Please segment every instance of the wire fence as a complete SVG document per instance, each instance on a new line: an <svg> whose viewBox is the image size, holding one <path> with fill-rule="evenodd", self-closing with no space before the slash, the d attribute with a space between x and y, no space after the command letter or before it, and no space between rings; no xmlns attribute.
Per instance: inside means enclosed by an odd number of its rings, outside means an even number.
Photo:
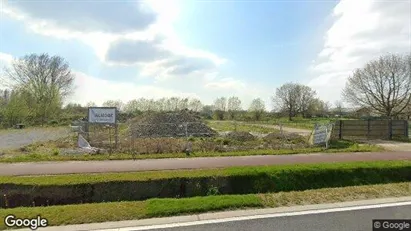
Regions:
<svg viewBox="0 0 411 231"><path fill-rule="evenodd" d="M243 151L249 151L261 149L294 149L302 147L309 147L308 137L299 134L287 132L282 125L266 127L257 125L247 125L235 122L229 123L226 122L223 127L219 127L214 124L207 124L200 122L178 122L176 123L142 123L118 124L118 133L115 133L115 126L88 125L84 123L80 125L77 132L87 140L91 146L106 150L110 153L153 154L172 153L184 153L189 154L195 152L220 152Z"/></svg>

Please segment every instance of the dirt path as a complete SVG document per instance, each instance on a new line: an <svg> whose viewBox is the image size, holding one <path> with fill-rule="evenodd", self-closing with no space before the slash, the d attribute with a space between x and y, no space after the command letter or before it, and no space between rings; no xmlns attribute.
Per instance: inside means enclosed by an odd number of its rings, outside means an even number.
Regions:
<svg viewBox="0 0 411 231"><path fill-rule="evenodd" d="M365 161L388 160L411 160L411 152L383 152L379 153L349 153L327 154L323 153L311 154L282 155L266 156L225 157L186 158L174 159L130 160L114 161L86 161L54 162L24 163L0 164L0 175L38 175L59 174L82 173L96 173L119 172L130 172L156 170L195 169L217 168L239 166L253 166L276 165L290 164L313 163L340 162Z"/></svg>
<svg viewBox="0 0 411 231"><path fill-rule="evenodd" d="M389 140L364 140L363 142L375 145L382 147L386 150L393 151L404 151L411 152L411 143L401 142Z"/></svg>
<svg viewBox="0 0 411 231"><path fill-rule="evenodd" d="M294 128L282 126L283 131L290 133L296 133L303 136L308 136L310 135L312 131L307 129ZM280 130L280 126L279 125L275 125L257 124L251 124L249 125L271 128Z"/></svg>
<svg viewBox="0 0 411 231"><path fill-rule="evenodd" d="M32 128L17 130L13 129L7 130L0 130L0 150L14 149L28 145L36 142L52 140L61 138L69 135L70 131L67 127L59 127L57 128Z"/></svg>

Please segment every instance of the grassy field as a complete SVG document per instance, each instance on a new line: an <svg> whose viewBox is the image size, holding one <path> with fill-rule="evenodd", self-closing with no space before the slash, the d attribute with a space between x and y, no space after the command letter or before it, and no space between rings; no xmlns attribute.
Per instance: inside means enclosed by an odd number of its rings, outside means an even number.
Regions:
<svg viewBox="0 0 411 231"><path fill-rule="evenodd" d="M44 218L48 219L50 225L54 226L61 225L78 224L126 220L138 219L197 213L213 211L231 210L249 208L279 207L284 206L316 204L379 198L409 196L411 195L411 182L388 184L335 188L328 188L303 191L262 194L236 195L222 195L177 199L152 199L144 201L128 202L118 202L87 204L41 207L23 207L8 209L0 209L0 217L3 218L10 214L13 214L18 217L35 217L40 214ZM4 219L0 220L0 229L5 229Z"/></svg>
<svg viewBox="0 0 411 231"><path fill-rule="evenodd" d="M0 157L0 162L6 163L19 162L59 161L63 161L76 160L80 161L99 160L118 160L141 159L181 158L210 157L233 156L271 155L287 155L305 153L317 153L321 152L328 153L353 152L373 152L382 151L382 148L374 145L362 144L350 141L338 140L330 143L329 149L325 149L321 147L298 148L292 149L288 148L278 149L262 149L241 151L223 152L194 152L188 156L183 153L170 153L148 154L136 154L136 155L120 153L114 154L103 154L93 155L89 154L65 155L59 154L58 148L49 148L48 151L41 151L45 149L33 150L29 150L29 153L25 154L20 152Z"/></svg>
<svg viewBox="0 0 411 231"><path fill-rule="evenodd" d="M271 133L276 132L274 133L280 132L278 129L263 127L257 125L249 124L245 124L241 122L227 121L223 121L209 120L205 122L207 123L206 124L215 130L220 132L231 131L243 131L248 132L267 133Z"/></svg>
<svg viewBox="0 0 411 231"><path fill-rule="evenodd" d="M403 161L380 161L358 162L336 163L306 164L300 164L273 166L245 167L238 167L211 169L181 170L152 171L140 172L111 173L89 174L70 174L66 175L36 176L0 176L0 184L33 185L39 186L44 185L66 185L87 184L109 182L144 181L149 181L162 179L183 178L218 177L233 177L237 176L260 177L265 174L275 178L276 180L281 181L283 174L288 173L288 181L291 181L292 176L299 177L312 177L311 173L315 172L316 176L327 171L352 174L354 170L362 170L361 175L367 169L374 169L381 172L387 169L402 169L411 167L411 161ZM377 178L378 172L372 177ZM318 182L315 184L319 185L324 182ZM329 178L336 177L330 174ZM288 185L290 182L283 181ZM344 179L349 181L352 179ZM299 184L302 185L304 181Z"/></svg>
<svg viewBox="0 0 411 231"><path fill-rule="evenodd" d="M239 122L237 124L237 131L251 131L265 133L280 131L278 129L259 127L255 124L260 124L279 125L281 124L286 127L304 129L310 130L314 129L315 124L325 124L329 123L334 122L341 119L346 119L344 118L310 118L294 117L291 122L288 118L282 117L284 118L273 119L266 121ZM207 120L208 125L214 128L219 131L233 131L236 123L232 121L225 121Z"/></svg>

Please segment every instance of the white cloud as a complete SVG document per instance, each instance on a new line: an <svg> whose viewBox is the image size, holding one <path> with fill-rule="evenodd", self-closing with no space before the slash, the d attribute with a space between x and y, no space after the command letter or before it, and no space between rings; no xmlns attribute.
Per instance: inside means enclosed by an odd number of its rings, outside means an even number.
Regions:
<svg viewBox="0 0 411 231"><path fill-rule="evenodd" d="M205 85L205 88L211 89L224 90L243 90L246 88L246 84L244 82L230 78L224 78L219 80L210 82Z"/></svg>
<svg viewBox="0 0 411 231"><path fill-rule="evenodd" d="M9 54L0 52L0 66L2 67L9 66L7 65L11 64L12 60L13 60L13 56Z"/></svg>
<svg viewBox="0 0 411 231"><path fill-rule="evenodd" d="M109 65L138 65L141 69L145 69L144 74L153 73L148 71L146 66L162 70L170 68L160 65L179 59L184 61L183 67L175 67L174 74L178 73L182 76L187 73L181 70L189 70L201 63L213 63L216 68L227 61L208 51L188 47L182 44L173 28L173 24L178 18L182 2L177 0L171 1L147 0L145 1L131 1L121 2L103 1L95 5L95 1L53 2L44 1L40 4L35 4L28 1L6 2L1 10L5 15L24 22L30 29L36 33L61 39L77 39L92 47L101 61ZM161 79L166 79L169 75L161 72ZM159 62L167 58L168 62ZM204 71L201 65L199 71ZM159 76L159 72L152 76ZM147 62L141 64L142 60ZM64 13L60 10L64 8Z"/></svg>
<svg viewBox="0 0 411 231"><path fill-rule="evenodd" d="M363 0L359 1L351 0L342 0L334 9L332 16L336 19L333 24L326 33L325 38L324 46L311 68L312 74L314 76L308 84L316 90L321 98L328 100L332 102L340 98L342 89L345 85L346 80L355 68L360 68L369 61L387 53L407 52L411 52L411 1L385 1Z"/></svg>
<svg viewBox="0 0 411 231"><path fill-rule="evenodd" d="M144 85L133 83L124 83L108 80L102 80L78 71L72 71L76 78L75 79L75 93L68 100L68 102L75 102L84 105L88 102L92 101L101 106L104 101L111 100L121 100L124 102L134 99L141 98L150 98L157 99L163 97L173 97L171 96L186 97L199 98L197 94L177 91L166 88L158 87L151 85Z"/></svg>

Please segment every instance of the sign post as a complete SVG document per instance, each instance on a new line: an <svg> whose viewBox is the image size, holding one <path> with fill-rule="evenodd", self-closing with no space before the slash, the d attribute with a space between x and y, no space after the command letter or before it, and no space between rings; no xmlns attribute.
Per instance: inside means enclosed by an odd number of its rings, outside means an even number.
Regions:
<svg viewBox="0 0 411 231"><path fill-rule="evenodd" d="M88 124L112 125L114 125L115 131L115 147L117 150L118 144L118 111L116 107L89 107L88 110ZM110 134L110 138L111 140L111 136Z"/></svg>
<svg viewBox="0 0 411 231"><path fill-rule="evenodd" d="M324 143L327 150L329 146L329 141L332 131L332 124L324 125L320 126L316 124L313 133L313 141L312 141L314 145L324 145Z"/></svg>

